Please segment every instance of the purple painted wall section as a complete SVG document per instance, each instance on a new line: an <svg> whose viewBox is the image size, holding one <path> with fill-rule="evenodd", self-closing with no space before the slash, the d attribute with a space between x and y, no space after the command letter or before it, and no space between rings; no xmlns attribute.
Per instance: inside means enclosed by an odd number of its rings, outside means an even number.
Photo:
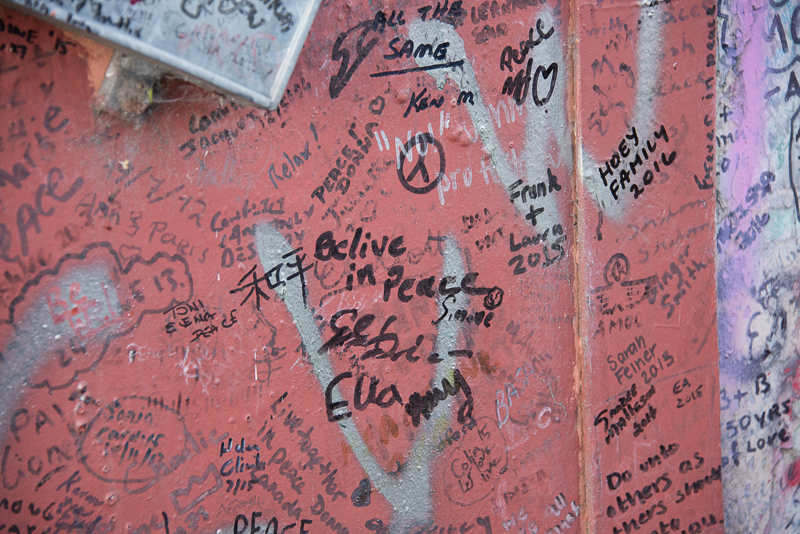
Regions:
<svg viewBox="0 0 800 534"><path fill-rule="evenodd" d="M728 532L796 532L800 527L800 471L796 409L800 394L800 311L798 297L800 282L797 188L800 177L800 94L798 54L800 42L800 12L796 3L723 0L719 3L718 91L716 136L718 189L717 200L718 303L723 471L726 526Z"/></svg>

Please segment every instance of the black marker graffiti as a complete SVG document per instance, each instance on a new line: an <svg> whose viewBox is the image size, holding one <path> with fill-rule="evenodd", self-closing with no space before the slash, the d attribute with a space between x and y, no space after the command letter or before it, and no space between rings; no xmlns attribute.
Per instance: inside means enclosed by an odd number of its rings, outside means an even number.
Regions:
<svg viewBox="0 0 800 534"><path fill-rule="evenodd" d="M419 154L419 159L406 177L403 167L405 162L405 158L400 159L397 171L400 182L403 187L410 192L416 194L425 194L434 190L445 174L446 164L445 153L442 144L429 133L424 133L410 138L404 148L404 153L410 153L419 140L420 145ZM429 172L426 165L425 160L431 145L435 148L432 149L439 154L439 170L435 175L435 179L431 181ZM413 186L410 182L419 174L426 185L419 187Z"/></svg>

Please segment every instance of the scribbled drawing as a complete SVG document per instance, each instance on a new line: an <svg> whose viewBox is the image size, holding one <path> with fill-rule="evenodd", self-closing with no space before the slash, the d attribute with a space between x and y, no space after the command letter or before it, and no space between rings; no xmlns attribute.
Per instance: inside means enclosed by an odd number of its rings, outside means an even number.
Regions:
<svg viewBox="0 0 800 534"><path fill-rule="evenodd" d="M800 56L794 56L790 62L786 65L782 67L766 67L766 73L771 74L778 74L786 72L790 70L796 63L800 62Z"/></svg>
<svg viewBox="0 0 800 534"><path fill-rule="evenodd" d="M760 286L751 290L753 296L762 309L753 311L747 323L746 335L748 342L748 359L763 362L772 357L781 359L785 348L790 342L787 338L788 328L794 318L797 309L792 302L796 294L796 277L788 277L780 275L766 278Z"/></svg>
<svg viewBox="0 0 800 534"><path fill-rule="evenodd" d="M748 352L749 358L762 362L767 360L770 356L782 354L787 327L787 319L785 310L780 309L773 314L769 312L764 314L759 311L754 312L748 320L746 335L748 339ZM762 334L765 330L768 334Z"/></svg>
<svg viewBox="0 0 800 534"><path fill-rule="evenodd" d="M388 473L375 459L352 420L344 419L339 421L339 427L353 452L376 489L380 491L396 511L390 528L392 533L404 532L411 528L427 524L431 521L433 509L431 498L431 460L436 457L436 428L447 422L453 412L457 397L452 396L440 402L430 418L421 421L420 430L408 453L407 465L418 466L412 469L401 469L396 473ZM304 306L301 283L288 283L282 298L299 332L312 367L323 391L336 377L326 350L321 350L323 343L312 312ZM435 349L443 360L435 368L435 375L431 379L431 383L441 383L443 379L454 382L455 356L448 355L450 351L456 352L459 327L457 321L443 321L438 327ZM262 266L270 266L283 250L291 249L285 238L271 225L261 224L256 227L256 244ZM446 237L444 245L443 275L450 276L460 279L464 277L464 268L454 238ZM493 468L490 478L496 485L500 471L504 471L504 464ZM332 400L339 403L343 398L338 386L333 389ZM501 433L495 422L491 433L496 435ZM436 299L440 306L443 299L439 295ZM500 457L499 450L494 457Z"/></svg>
<svg viewBox="0 0 800 534"><path fill-rule="evenodd" d="M464 439L449 457L448 466L443 473L445 490L450 501L466 507L479 502L496 488L498 474L503 475L508 468L505 438L494 420L488 417L478 419L476 427L465 435Z"/></svg>
<svg viewBox="0 0 800 534"><path fill-rule="evenodd" d="M151 397L136 395L130 395L113 401L103 406L88 424L77 443L77 459L90 475L106 483L121 483L125 492L129 494L140 494L150 489L160 480L173 474L180 466L199 454L202 450L185 427L184 417L174 409ZM190 478L187 490L179 496L189 495L193 482L202 483L207 478L208 474L200 480L195 477ZM188 504L183 511L190 509L195 504Z"/></svg>
<svg viewBox="0 0 800 534"><path fill-rule="evenodd" d="M74 282L69 285L68 300L65 300L66 295L62 295L61 288L57 285L49 288L46 297L49 310L55 326L67 321L75 335L79 338L90 338L111 323L118 315L114 309L108 292L117 292L101 281L102 299L94 299L83 294L80 282Z"/></svg>
<svg viewBox="0 0 800 534"><path fill-rule="evenodd" d="M202 476L190 476L186 487L175 490L170 493L170 499L176 511L181 515L185 513L202 502L209 496L223 487L223 482L218 469L214 463L210 463ZM193 498L189 503L181 503L179 497ZM196 492L201 491L203 492L196 496L191 492L194 488Z"/></svg>
<svg viewBox="0 0 800 534"><path fill-rule="evenodd" d="M610 258L604 269L603 276L605 284L593 290L602 314L609 315L631 309L637 306L646 298L652 295L657 283L657 275L644 278L631 280L630 263L627 257L621 253L617 253Z"/></svg>
<svg viewBox="0 0 800 534"><path fill-rule="evenodd" d="M0 353L0 406L9 407L16 405L19 386L24 384L32 388L64 389L74 384L80 375L94 370L101 362L114 340L131 334L148 315L159 316L176 304L190 299L193 295L193 284L188 262L181 256L161 252L146 260L138 256L124 263L109 242L89 244L81 253L64 255L52 268L43 270L25 284L8 306L8 318L0 322L6 342ZM9 410L0 409L0 427L5 428Z"/></svg>
<svg viewBox="0 0 800 534"><path fill-rule="evenodd" d="M796 218L800 223L800 200L798 196L797 188L795 182L795 177L800 178L800 147L796 145L800 142L800 121L797 120L800 115L800 108L798 108L791 120L790 126L789 159L789 180L793 195L794 201Z"/></svg>

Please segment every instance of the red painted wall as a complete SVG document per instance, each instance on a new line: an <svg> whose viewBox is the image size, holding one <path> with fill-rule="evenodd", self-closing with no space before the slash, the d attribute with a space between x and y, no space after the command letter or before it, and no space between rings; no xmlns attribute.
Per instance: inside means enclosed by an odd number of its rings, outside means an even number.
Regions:
<svg viewBox="0 0 800 534"><path fill-rule="evenodd" d="M677 0L652 7L526 2L374 5L330 2L322 5L279 110L259 111L174 79L161 82L148 112L130 123L94 110L93 99L109 53L36 20L4 8L0 73L2 204L0 235L2 325L0 371L0 442L3 448L0 523L8 532L260 532L319 532L556 532L656 530L673 520L674 531L721 531L713 234L713 178L702 178L707 133L713 131L714 69L707 66L706 45L713 42L714 7ZM597 167L631 162L621 142L634 127L640 146L658 145L622 192L602 185ZM228 43L204 35L223 62L237 60ZM664 161L638 199L631 193L655 160ZM623 398L627 408L607 417L620 431L606 430L601 417ZM697 229L679 238L677 223L690 220ZM625 374L638 358L648 358L647 365ZM638 490L626 507L615 499ZM628 349L631 361L612 363Z"/></svg>

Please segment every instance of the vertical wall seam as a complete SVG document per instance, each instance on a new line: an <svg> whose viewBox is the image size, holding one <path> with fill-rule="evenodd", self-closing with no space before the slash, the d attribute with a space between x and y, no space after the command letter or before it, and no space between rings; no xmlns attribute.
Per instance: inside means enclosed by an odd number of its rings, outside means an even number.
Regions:
<svg viewBox="0 0 800 534"><path fill-rule="evenodd" d="M578 45L578 0L570 0L570 26L568 40L570 64L569 68L568 101L568 109L572 116L569 121L571 125L574 165L572 185L572 216L574 220L573 260L574 264L573 273L575 284L573 288L573 325L575 349L575 365L573 390L577 397L577 419L579 444L578 459L580 468L579 491L582 512L580 523L581 533L590 534L592 530L587 514L590 510L588 481L586 475L586 449L587 437L585 433L585 390L582 377L586 376L583 358L584 353L581 332L581 303L585 284L581 276L580 259L580 231L582 220L578 206L580 189L578 184L582 177L583 165L580 138L581 133L579 99L580 87L578 82L580 69Z"/></svg>

